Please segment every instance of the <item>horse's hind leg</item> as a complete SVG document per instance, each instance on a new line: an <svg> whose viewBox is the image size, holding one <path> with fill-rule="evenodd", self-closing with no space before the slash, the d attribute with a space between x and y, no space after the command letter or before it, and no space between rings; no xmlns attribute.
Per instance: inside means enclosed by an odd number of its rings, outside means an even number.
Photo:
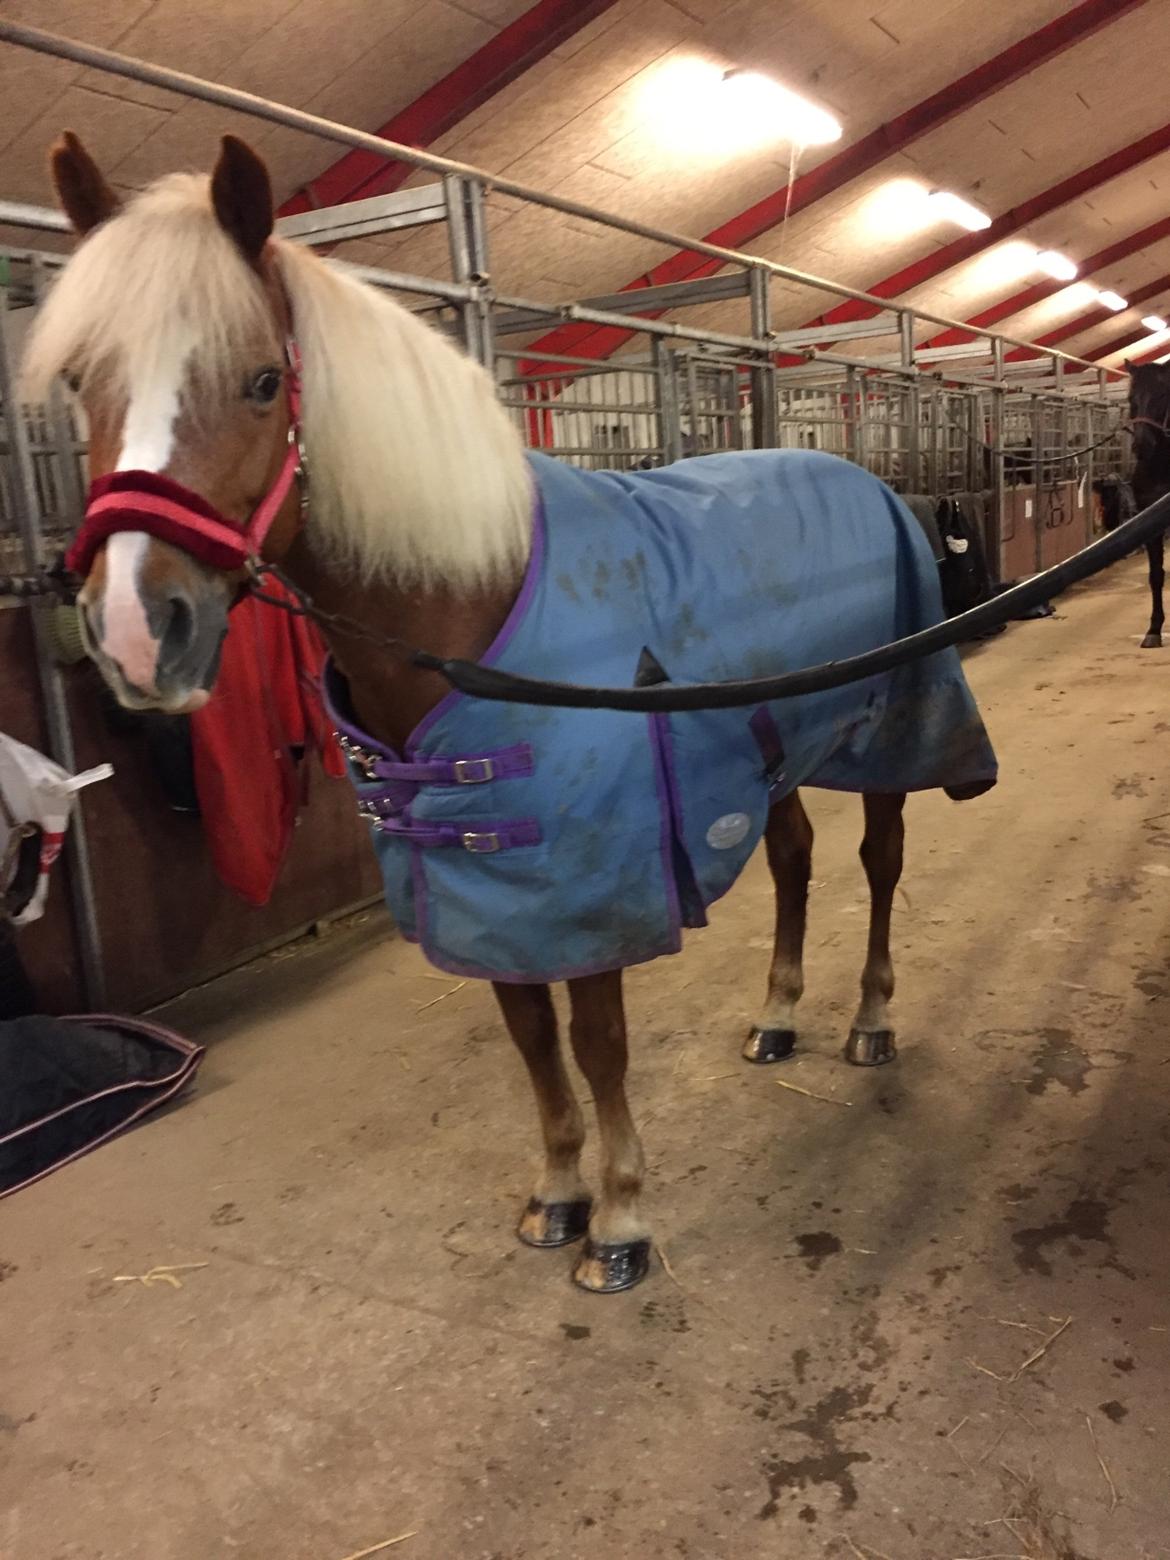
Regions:
<svg viewBox="0 0 1170 1560"><path fill-rule="evenodd" d="M625 1082L628 1054L620 970L568 982L572 1012L570 1034L575 1057L591 1088L597 1113L601 1152L602 1191L589 1222L589 1240L573 1274L575 1283L593 1293L610 1293L630 1288L645 1276L649 1266L650 1238L638 1204L644 1176L644 1153L626 1099Z"/></svg>
<svg viewBox="0 0 1170 1560"><path fill-rule="evenodd" d="M584 1139L583 1119L562 1059L555 1012L548 985L513 985L499 983L494 988L511 1035L528 1067L539 1111L545 1150L544 1167L518 1226L519 1239L532 1246L553 1247L564 1245L586 1234L591 1203L579 1170L579 1158Z"/></svg>
<svg viewBox="0 0 1170 1560"><path fill-rule="evenodd" d="M903 811L906 796L901 793L863 795L865 830L860 852L870 889L871 907L866 961L861 980L861 1002L845 1049L846 1060L857 1065L877 1065L895 1059L894 1035L889 1023L888 1008L894 989L894 975L890 951L891 912L894 893L902 871L904 834Z"/></svg>
<svg viewBox="0 0 1170 1560"><path fill-rule="evenodd" d="M1147 542L1146 546L1149 564L1149 583L1151 595L1151 618L1149 630L1142 642L1142 648L1161 648L1164 619L1163 600L1164 576L1164 552L1165 538L1164 533Z"/></svg>
<svg viewBox="0 0 1170 1560"><path fill-rule="evenodd" d="M813 838L813 830L797 791L773 804L764 833L769 866L775 883L776 919L773 959L769 971L767 997L762 1014L751 1030L741 1053L748 1060L759 1064L781 1061L791 1055L796 1043L795 1008L804 990L802 961Z"/></svg>

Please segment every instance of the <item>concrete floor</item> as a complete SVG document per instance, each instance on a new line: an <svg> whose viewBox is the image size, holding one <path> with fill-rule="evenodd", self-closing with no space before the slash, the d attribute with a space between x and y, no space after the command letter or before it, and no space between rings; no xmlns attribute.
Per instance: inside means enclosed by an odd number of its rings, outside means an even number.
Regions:
<svg viewBox="0 0 1170 1560"><path fill-rule="evenodd" d="M901 1061L874 1073L839 1062L860 963L866 912L854 801L811 794L817 841L803 1055L781 1071L739 1064L738 1045L765 978L770 892L761 860L682 956L630 974L634 1101L652 1168L650 1202L668 1264L630 1295L601 1300L569 1286L570 1254L523 1249L511 1238L536 1137L527 1088L486 989L434 976L413 950L385 939L379 920L248 968L171 1006L169 1021L210 1045L197 1090L181 1105L0 1206L0 1546L4 1560L338 1560L403 1534L394 1560L813 1560L924 1560L1023 1555L1038 1560L1147 1560L1170 1555L1167 1184L1170 1161L1170 653L1138 652L1143 573L1137 562L1062 604L1057 619L1017 626L967 661L1004 767L998 791L962 807L930 795L911 802L907 875L896 927ZM182 1262L181 1289L113 1281ZM831 1104L777 1087L778 1078L836 1098Z"/></svg>

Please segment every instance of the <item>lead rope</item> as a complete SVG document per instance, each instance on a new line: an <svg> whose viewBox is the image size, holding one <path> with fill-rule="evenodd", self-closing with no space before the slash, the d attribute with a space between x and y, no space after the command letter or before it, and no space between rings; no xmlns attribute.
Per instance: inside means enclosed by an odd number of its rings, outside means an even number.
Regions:
<svg viewBox="0 0 1170 1560"><path fill-rule="evenodd" d="M278 579L295 601L261 595L274 605L408 658L417 666L439 672L451 686L466 695L503 702L562 708L598 708L653 713L749 707L774 700L818 693L886 672L964 642L1023 613L1122 559L1146 541L1163 534L1170 525L1170 496L1168 492L1112 531L1060 563L953 618L858 655L769 677L696 684L662 684L644 687L594 687L519 676L472 661L441 658L344 616L323 611L274 565L260 565L254 573Z"/></svg>

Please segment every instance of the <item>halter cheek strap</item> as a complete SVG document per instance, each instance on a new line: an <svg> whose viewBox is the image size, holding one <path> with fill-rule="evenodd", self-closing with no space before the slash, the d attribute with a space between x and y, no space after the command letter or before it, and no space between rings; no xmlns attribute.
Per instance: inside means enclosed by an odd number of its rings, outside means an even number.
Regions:
<svg viewBox="0 0 1170 1560"><path fill-rule="evenodd" d="M243 528L220 514L206 499L163 474L141 471L118 471L99 478L91 484L83 522L66 555L66 566L81 577L87 576L98 551L110 536L124 531L143 532L174 545L210 567L227 572L244 568L259 556L268 533L295 483L302 484L302 511L306 502L306 471L300 424L301 412L300 355L291 335L285 342L286 382L289 410L288 449L276 479Z"/></svg>

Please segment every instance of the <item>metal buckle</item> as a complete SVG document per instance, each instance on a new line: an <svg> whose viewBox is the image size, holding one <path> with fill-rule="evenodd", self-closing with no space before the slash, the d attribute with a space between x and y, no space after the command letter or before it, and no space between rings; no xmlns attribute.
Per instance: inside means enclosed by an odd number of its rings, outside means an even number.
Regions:
<svg viewBox="0 0 1170 1560"><path fill-rule="evenodd" d="M492 853L500 850L500 842L498 833L490 832L486 833L466 832L462 835L462 842L464 849L472 853Z"/></svg>
<svg viewBox="0 0 1170 1560"><path fill-rule="evenodd" d="M493 779L496 773L494 761L490 758L454 760L453 772L456 783L463 784L485 783Z"/></svg>
<svg viewBox="0 0 1170 1560"><path fill-rule="evenodd" d="M383 822L384 816L373 801L364 801L359 804L358 811L359 818L372 822Z"/></svg>
<svg viewBox="0 0 1170 1560"><path fill-rule="evenodd" d="M347 758L364 769L368 779L372 780L378 778L375 767L378 761L377 756L366 752L362 747L346 736L339 733L337 739L340 747Z"/></svg>

